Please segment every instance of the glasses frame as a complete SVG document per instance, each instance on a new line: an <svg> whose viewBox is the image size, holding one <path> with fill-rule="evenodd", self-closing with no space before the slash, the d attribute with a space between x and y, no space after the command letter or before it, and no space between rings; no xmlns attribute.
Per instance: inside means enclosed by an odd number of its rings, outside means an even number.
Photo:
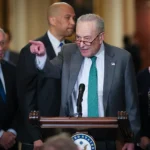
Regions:
<svg viewBox="0 0 150 150"><path fill-rule="evenodd" d="M101 32L99 33L98 34L91 42L82 40L75 40L76 45L77 44L80 44L82 42L84 42L82 43L88 46L91 46L92 44L101 33L104 33L102 32Z"/></svg>

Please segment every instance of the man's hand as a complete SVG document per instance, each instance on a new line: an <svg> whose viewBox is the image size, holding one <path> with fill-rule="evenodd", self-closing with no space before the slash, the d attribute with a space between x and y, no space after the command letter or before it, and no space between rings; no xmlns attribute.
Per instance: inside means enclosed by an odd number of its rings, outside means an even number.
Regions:
<svg viewBox="0 0 150 150"><path fill-rule="evenodd" d="M38 150L42 147L43 143L41 140L36 140L38 141L34 141L34 150Z"/></svg>
<svg viewBox="0 0 150 150"><path fill-rule="evenodd" d="M146 148L149 143L150 145L150 139L148 137L144 136L142 137L141 138L140 142L140 146L143 150L144 149Z"/></svg>
<svg viewBox="0 0 150 150"><path fill-rule="evenodd" d="M123 150L134 150L134 143L125 143L122 149Z"/></svg>
<svg viewBox="0 0 150 150"><path fill-rule="evenodd" d="M6 133L5 131L0 139L0 144L3 148L7 149L12 147L16 142L16 140L15 142L16 136L12 133L8 131Z"/></svg>
<svg viewBox="0 0 150 150"><path fill-rule="evenodd" d="M37 55L38 56L44 56L46 53L45 47L43 43L40 41L31 41L30 39L29 43L31 44L30 48L30 52Z"/></svg>

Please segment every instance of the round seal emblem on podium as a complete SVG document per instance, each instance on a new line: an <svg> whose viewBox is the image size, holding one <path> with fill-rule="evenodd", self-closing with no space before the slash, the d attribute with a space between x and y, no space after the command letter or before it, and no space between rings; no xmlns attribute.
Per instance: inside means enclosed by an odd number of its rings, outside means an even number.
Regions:
<svg viewBox="0 0 150 150"><path fill-rule="evenodd" d="M80 149L81 150L96 150L96 145L94 140L90 135L83 133L77 133L73 135L72 138L75 144L77 144Z"/></svg>

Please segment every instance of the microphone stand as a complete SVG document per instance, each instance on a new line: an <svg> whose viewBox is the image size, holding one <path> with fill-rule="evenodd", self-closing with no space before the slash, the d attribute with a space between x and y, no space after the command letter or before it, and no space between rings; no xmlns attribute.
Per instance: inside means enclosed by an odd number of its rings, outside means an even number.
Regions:
<svg viewBox="0 0 150 150"><path fill-rule="evenodd" d="M76 104L77 108L77 113L78 117L82 117L82 102L83 100L82 96L83 98L83 93L85 89L85 85L84 84L80 84L79 87L79 91L77 101L77 106Z"/></svg>
<svg viewBox="0 0 150 150"><path fill-rule="evenodd" d="M82 98L78 98L77 103L77 113L78 117L82 117L82 103L83 99Z"/></svg>
<svg viewBox="0 0 150 150"><path fill-rule="evenodd" d="M80 102L78 105L77 103L77 111L78 117L82 117L82 106Z"/></svg>

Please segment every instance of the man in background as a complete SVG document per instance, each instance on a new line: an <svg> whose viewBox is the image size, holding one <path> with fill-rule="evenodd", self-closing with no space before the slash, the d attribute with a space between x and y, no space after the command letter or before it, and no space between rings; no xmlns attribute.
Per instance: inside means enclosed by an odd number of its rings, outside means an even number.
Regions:
<svg viewBox="0 0 150 150"><path fill-rule="evenodd" d="M10 45L12 38L12 36L9 30L8 29L4 29L5 33L5 44L4 51L5 49L4 60L5 60L12 63L16 65L18 61L19 58L19 54L16 52L12 51L12 49L10 49Z"/></svg>
<svg viewBox="0 0 150 150"><path fill-rule="evenodd" d="M5 37L5 32L0 27L0 150L8 149L15 150L17 149L16 138L17 134L16 129L16 123L15 123L17 108L17 101L16 82L16 70L15 66L4 60L3 59L4 55Z"/></svg>
<svg viewBox="0 0 150 150"><path fill-rule="evenodd" d="M20 106L20 112L22 121L19 122L23 123L19 125L19 132L18 137L22 144L22 149L26 149L30 150L31 149L38 150L42 145L44 139L48 136L55 134L54 130L52 129L48 131L46 129L41 130L39 126L33 126L29 123L28 118L30 111L35 110L39 110L41 116L48 116L50 117L59 116L60 107L61 91L61 83L60 79L49 78L45 78L35 66L35 55L30 53L30 44L27 44L21 51L19 59L19 62L17 66L17 82L18 94ZM46 48L46 52L49 58L52 59L57 56L61 49L61 46L71 41L66 40L65 38L72 35L74 31L75 23L74 18L75 20L75 13L73 8L69 4L62 2L58 2L60 3L55 3L48 7L47 16L49 27L48 31L41 37L36 39L44 43L44 45ZM32 75L31 83L30 81L30 86L28 86L28 80Z"/></svg>

